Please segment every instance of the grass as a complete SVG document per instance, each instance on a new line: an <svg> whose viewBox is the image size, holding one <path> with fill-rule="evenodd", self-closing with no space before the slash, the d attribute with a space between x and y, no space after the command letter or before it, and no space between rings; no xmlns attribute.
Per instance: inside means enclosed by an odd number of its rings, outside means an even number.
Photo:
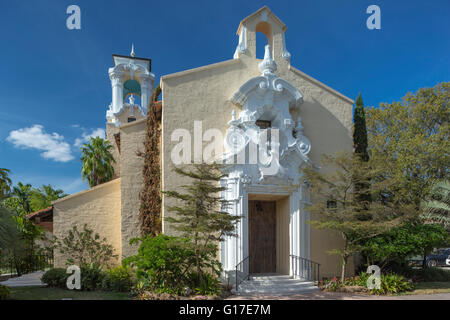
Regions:
<svg viewBox="0 0 450 320"><path fill-rule="evenodd" d="M60 300L64 299L83 300L128 300L129 298L127 293L114 292L92 291L81 291L62 289L58 288L36 287L12 287L11 290L11 300Z"/></svg>
<svg viewBox="0 0 450 320"><path fill-rule="evenodd" d="M450 293L450 282L420 282L415 284L415 288L413 291L402 293L405 295L410 295L427 294L448 293Z"/></svg>

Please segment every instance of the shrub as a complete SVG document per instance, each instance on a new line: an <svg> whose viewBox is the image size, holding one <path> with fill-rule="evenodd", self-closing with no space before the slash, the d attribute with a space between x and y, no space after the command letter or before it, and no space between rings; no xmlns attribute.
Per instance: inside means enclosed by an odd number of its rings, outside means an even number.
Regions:
<svg viewBox="0 0 450 320"><path fill-rule="evenodd" d="M443 282L450 281L450 271L445 270L438 268L426 268L424 269L413 269L410 271L408 276L414 280L416 282Z"/></svg>
<svg viewBox="0 0 450 320"><path fill-rule="evenodd" d="M404 292L413 290L414 286L412 282L406 279L401 275L391 273L389 274L381 275L381 280L380 289L374 289L370 290L371 295L372 294L384 295L389 294L396 294ZM367 281L370 275L371 274L365 273L361 273L359 276L359 283L358 285L367 287Z"/></svg>
<svg viewBox="0 0 450 320"><path fill-rule="evenodd" d="M369 290L370 294L384 295L389 294L397 294L399 293L413 290L414 286L412 282L406 279L401 275L395 274L388 274L384 275L381 275L380 289L373 289ZM339 278L338 280L336 277L331 280L325 280L321 282L321 286L329 291L339 291L342 287L347 286L358 286L367 288L367 281L370 276L371 275L362 271L358 276L346 279L343 285Z"/></svg>
<svg viewBox="0 0 450 320"><path fill-rule="evenodd" d="M204 295L220 295L222 290L221 287L221 283L219 279L216 275L208 273L202 273L202 280L197 272L192 272L189 276L189 287L192 288L195 294Z"/></svg>
<svg viewBox="0 0 450 320"><path fill-rule="evenodd" d="M60 240L55 238L55 249L64 255L71 256L67 260L66 265L77 265L81 267L85 266L94 265L101 267L105 267L110 266L117 257L114 253L114 248L108 243L106 238L102 238L85 224L82 231L78 230L77 226L73 226L73 227L64 238Z"/></svg>
<svg viewBox="0 0 450 320"><path fill-rule="evenodd" d="M67 288L66 281L67 283L67 278L71 275L66 273L66 269L60 268L53 268L44 273L44 274L41 279L43 283L47 284L50 287L63 288Z"/></svg>
<svg viewBox="0 0 450 320"><path fill-rule="evenodd" d="M143 288L146 287L157 292L175 294L182 294L188 282L188 274L190 267L194 264L193 257L193 250L189 248L187 239L172 237L161 234L155 237L148 236L142 240L141 244L138 250L138 254L132 257L125 259L124 264L136 267L136 274L141 283Z"/></svg>
<svg viewBox="0 0 450 320"><path fill-rule="evenodd" d="M102 287L102 283L105 276L105 274L99 267L94 265L89 265L91 266L85 266L81 267L81 290L86 291L92 291L103 288Z"/></svg>
<svg viewBox="0 0 450 320"><path fill-rule="evenodd" d="M343 286L341 280L336 277L335 277L330 280L326 279L320 282L319 285L321 287L329 291L335 292L336 291Z"/></svg>
<svg viewBox="0 0 450 320"><path fill-rule="evenodd" d="M134 284L133 277L131 270L129 267L118 266L111 269L106 272L102 282L102 289L108 291L129 292Z"/></svg>
<svg viewBox="0 0 450 320"><path fill-rule="evenodd" d="M403 292L410 291L414 289L413 283L405 279L403 276L395 274L389 274L385 275L382 275L381 280L381 289L375 289L371 290L371 293L380 294L395 294Z"/></svg>
<svg viewBox="0 0 450 320"><path fill-rule="evenodd" d="M6 300L10 298L10 289L8 287L1 285L0 286L0 300Z"/></svg>

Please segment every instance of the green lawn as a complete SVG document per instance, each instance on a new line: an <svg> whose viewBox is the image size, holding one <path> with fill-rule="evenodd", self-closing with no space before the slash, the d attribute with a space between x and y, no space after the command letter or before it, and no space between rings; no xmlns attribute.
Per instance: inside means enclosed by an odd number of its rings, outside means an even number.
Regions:
<svg viewBox="0 0 450 320"><path fill-rule="evenodd" d="M450 282L421 282L415 284L415 290L414 290L410 292L403 293L408 295L415 294L427 294L446 293L450 293Z"/></svg>
<svg viewBox="0 0 450 320"><path fill-rule="evenodd" d="M128 300L129 298L127 293L112 292L92 291L75 291L64 289L55 288L37 287L16 287L11 289L11 300L55 300L68 299L70 298L74 300Z"/></svg>

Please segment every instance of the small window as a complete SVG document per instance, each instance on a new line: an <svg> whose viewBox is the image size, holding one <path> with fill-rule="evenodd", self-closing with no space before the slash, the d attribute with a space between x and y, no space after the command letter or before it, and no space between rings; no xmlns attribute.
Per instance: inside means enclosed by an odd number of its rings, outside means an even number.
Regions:
<svg viewBox="0 0 450 320"><path fill-rule="evenodd" d="M256 124L260 129L266 129L271 127L271 121L263 120L258 120L257 119Z"/></svg>
<svg viewBox="0 0 450 320"><path fill-rule="evenodd" d="M327 208L330 209L336 209L337 207L337 202L334 200L328 200L327 203Z"/></svg>
<svg viewBox="0 0 450 320"><path fill-rule="evenodd" d="M128 123L136 121L136 118L134 117L128 117Z"/></svg>

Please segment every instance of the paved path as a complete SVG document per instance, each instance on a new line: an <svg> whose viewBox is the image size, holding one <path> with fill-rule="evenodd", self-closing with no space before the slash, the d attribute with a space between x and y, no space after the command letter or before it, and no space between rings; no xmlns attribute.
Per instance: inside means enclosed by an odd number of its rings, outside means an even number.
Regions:
<svg viewBox="0 0 450 320"><path fill-rule="evenodd" d="M41 278L44 273L44 271L38 271L40 272L36 272L23 275L19 277L9 279L0 283L2 285L10 287L15 287L36 286L47 286L41 280Z"/></svg>
<svg viewBox="0 0 450 320"><path fill-rule="evenodd" d="M266 295L244 296L232 296L227 299L231 300L450 300L450 293L428 294L413 295L391 296L361 295L357 294L341 293L336 293L324 292L318 291L320 292L315 292L300 294L293 295L273 296Z"/></svg>

